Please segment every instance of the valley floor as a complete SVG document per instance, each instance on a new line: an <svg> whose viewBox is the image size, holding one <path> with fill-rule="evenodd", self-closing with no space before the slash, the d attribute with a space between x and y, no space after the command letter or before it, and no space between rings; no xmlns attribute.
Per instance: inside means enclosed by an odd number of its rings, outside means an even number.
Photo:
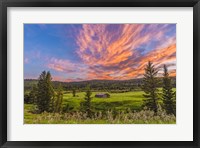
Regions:
<svg viewBox="0 0 200 148"><path fill-rule="evenodd" d="M152 111L146 110L142 110L141 106L144 98L142 91L133 91L135 92L117 93L110 93L110 98L95 98L95 94L99 92L92 92L92 105L94 113L93 118L88 118L86 114L80 111L80 104L84 101L84 97L85 93L83 92L78 92L74 98L72 95L72 93L64 92L63 105L63 113L57 114L59 113L47 113L37 114L33 112L35 106L32 104L24 104L24 123L27 124L176 124L176 117L173 115L166 115L165 111L160 111L156 116Z"/></svg>

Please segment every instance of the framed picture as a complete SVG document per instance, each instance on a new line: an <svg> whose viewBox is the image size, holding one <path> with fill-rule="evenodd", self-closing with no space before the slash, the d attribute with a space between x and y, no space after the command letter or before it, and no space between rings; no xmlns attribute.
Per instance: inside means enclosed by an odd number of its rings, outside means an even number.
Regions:
<svg viewBox="0 0 200 148"><path fill-rule="evenodd" d="M1 72L0 111L1 147L99 147L199 147L199 88L199 15L199 0L183 0L179 1L137 0L100 1L62 0L58 1L54 0L31 0L27 1L15 0L1 1L1 50L0 56Z"/></svg>

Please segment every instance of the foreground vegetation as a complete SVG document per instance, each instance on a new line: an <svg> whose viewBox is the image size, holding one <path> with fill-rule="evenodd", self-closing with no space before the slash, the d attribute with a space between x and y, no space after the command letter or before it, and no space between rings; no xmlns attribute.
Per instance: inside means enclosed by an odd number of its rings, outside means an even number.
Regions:
<svg viewBox="0 0 200 148"><path fill-rule="evenodd" d="M167 115L165 111L161 110L159 111L158 115L155 116L154 112L149 110L144 110L141 108L143 103L144 96L143 95L143 91L138 91L122 93L111 93L111 98L96 98L95 95L98 92L92 92L92 99L91 103L94 113L94 118L87 118L87 114L79 111L80 109L80 105L84 100L85 92L77 92L74 98L72 93L68 91L63 91L63 102L62 106L63 110L63 113L51 113L45 112L38 114L35 112L37 107L36 105L30 104L25 104L24 109L25 107L24 122L26 124L176 124L176 119L174 115ZM159 95L161 96L162 92L162 88L159 88ZM177 90L174 87L173 91Z"/></svg>
<svg viewBox="0 0 200 148"><path fill-rule="evenodd" d="M35 123L42 124L47 123L51 124L66 123L70 124L74 123L79 124L150 124L172 124L176 123L176 103L175 88L173 88L172 80L169 76L166 65L164 65L164 69L163 78L157 78L158 71L150 61L146 66L143 80L141 84L133 85L137 87L137 89L128 89L127 84L132 85L133 84L122 82L123 85L118 84L113 92L114 85L111 90L105 89L104 85L96 85L94 90L88 83L84 89L82 85L79 89L74 87L70 90L64 89L61 83L55 87L52 84L52 80L50 72L43 71L39 78L37 84L33 85L31 90L25 90L25 94L24 98L25 104L25 116L24 114L25 123ZM106 94L106 98L99 98L95 95L99 92Z"/></svg>
<svg viewBox="0 0 200 148"><path fill-rule="evenodd" d="M27 124L175 124L176 122L176 117L173 115L167 115L165 111L160 110L156 115L153 111L148 110L144 110L137 112L133 112L129 110L125 111L120 111L117 113L114 111L108 111L104 112L104 113L100 111L95 113L93 117L92 118L88 118L86 113L81 112L65 113L59 114L61 113L50 113L44 112L40 114L35 114L31 113L31 109L32 111L34 107L35 106L26 104L25 107L25 121L23 121Z"/></svg>

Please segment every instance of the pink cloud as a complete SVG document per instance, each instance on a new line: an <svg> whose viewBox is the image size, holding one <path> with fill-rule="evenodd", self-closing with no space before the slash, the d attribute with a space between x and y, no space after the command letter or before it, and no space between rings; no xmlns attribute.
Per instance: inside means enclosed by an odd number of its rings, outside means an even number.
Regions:
<svg viewBox="0 0 200 148"><path fill-rule="evenodd" d="M116 34L121 31L120 37L113 40L113 36L115 36L115 33L110 34L110 32L106 29L107 25L89 25L85 24L77 37L77 44L79 47L76 52L85 64L87 64L90 68L88 75L88 79L92 77L96 79L128 79L137 77L141 75L144 71L144 67L148 61L151 61L158 66L167 62L172 62L176 60L176 37L172 37L164 38L167 25L163 25L159 32L156 25L154 24L148 26L150 31L141 36L141 32L147 26L139 24L137 25L131 24L121 25L120 30ZM162 44L157 47L146 55L142 56L136 49L140 45L148 43L152 38L159 40L164 39ZM113 71L112 67L118 67ZM132 66L137 65L137 68ZM100 69L95 68L96 66ZM98 37L95 39L93 38Z"/></svg>
<svg viewBox="0 0 200 148"><path fill-rule="evenodd" d="M69 60L65 60L61 59L51 58L47 66L47 67L56 71L64 72L64 71L66 72L70 72L75 70L76 66L75 64L70 62Z"/></svg>
<svg viewBox="0 0 200 148"><path fill-rule="evenodd" d="M54 80L67 81L76 81L98 79L119 80L123 80L136 78L141 77L144 73L144 68L148 61L150 61L154 63L156 67L161 67L165 64L167 64L169 68L170 75L175 77L176 73L176 36L165 36L168 29L167 25L163 25L158 29L158 25L154 24L146 26L145 24L130 24L120 25L117 31L112 31L112 32L108 30L108 25L104 24L84 24L78 32L76 37L75 37L78 48L75 51L77 55L82 61L78 63L73 62L69 60L56 58L51 58L48 62L47 67L53 70L64 73L69 77L67 78L55 77ZM145 54L142 53L142 48L139 52L137 48L152 41L152 37L154 41L159 41L161 44L156 45L153 50L147 51L144 49ZM145 29L149 31L144 32Z"/></svg>

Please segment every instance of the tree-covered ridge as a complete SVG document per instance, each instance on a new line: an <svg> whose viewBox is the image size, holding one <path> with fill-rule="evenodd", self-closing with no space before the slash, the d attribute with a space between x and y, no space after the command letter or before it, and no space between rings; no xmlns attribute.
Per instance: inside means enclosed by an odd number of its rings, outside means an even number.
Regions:
<svg viewBox="0 0 200 148"><path fill-rule="evenodd" d="M92 90L95 91L101 91L120 92L124 92L136 90L141 89L141 86L143 82L143 78L137 78L139 79L121 80L92 80L88 81L72 82L66 82L52 81L52 84L55 88L59 86L60 83L63 87L63 89L72 91L75 87L77 92L78 89L79 91L85 90L85 89L87 85L90 85ZM37 84L38 80L36 79L25 79L24 82L24 89L27 90L31 90L33 86L33 85ZM171 79L173 88L177 87L176 86L176 77L170 77ZM161 87L163 86L162 81L162 77L158 77L159 85L157 86Z"/></svg>

